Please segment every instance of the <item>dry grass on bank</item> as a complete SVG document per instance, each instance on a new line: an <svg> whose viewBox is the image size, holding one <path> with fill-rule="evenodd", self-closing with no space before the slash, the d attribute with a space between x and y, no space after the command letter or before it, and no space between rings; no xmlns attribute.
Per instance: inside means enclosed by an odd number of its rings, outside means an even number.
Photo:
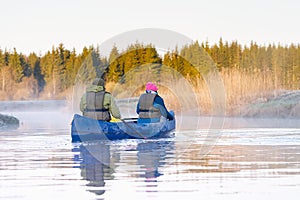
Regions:
<svg viewBox="0 0 300 200"><path fill-rule="evenodd" d="M274 83L275 76L271 73L266 73L260 72L248 73L243 71L233 70L223 70L221 74L224 84L226 93L227 109L227 113L230 115L239 115L246 105L259 101L266 101L271 98L280 94L281 87Z"/></svg>
<svg viewBox="0 0 300 200"><path fill-rule="evenodd" d="M203 79L198 79L197 82L191 85L192 81L187 79L174 80L170 80L163 83L158 83L159 89L159 93L164 99L167 107L177 112L189 112L198 113L201 115L225 115L232 116L241 114L244 108L251 103L259 101L264 101L277 95L280 88L274 84L274 75L259 72L253 73L249 73L237 70L224 70L218 74L208 76ZM125 88L119 87L112 83L108 83L106 87L110 91L118 98L124 98L137 97L144 92L144 87L145 83L139 83L128 86L127 84Z"/></svg>
<svg viewBox="0 0 300 200"><path fill-rule="evenodd" d="M271 73L253 72L249 73L239 70L231 70L223 70L218 74L205 77L194 82L188 78L180 78L182 79L171 78L165 79L164 82L156 82L159 88L159 94L164 98L167 108L174 110L178 113L185 112L199 113L201 115L239 115L248 104L259 101L263 102L279 94L281 88L279 87L280 83L275 84L274 82L275 76ZM106 87L117 99L137 97L144 92L144 88L147 81L139 79L137 83L131 82L130 84L118 85L111 83L107 83ZM84 92L84 88L70 88L70 89L56 96L56 98L70 100L77 105L78 102L74 100L74 96L79 99ZM16 96L12 99L6 99L6 93L0 90L0 100L25 100L30 99L29 91L24 89L15 92ZM50 99L48 93L43 92L38 99Z"/></svg>

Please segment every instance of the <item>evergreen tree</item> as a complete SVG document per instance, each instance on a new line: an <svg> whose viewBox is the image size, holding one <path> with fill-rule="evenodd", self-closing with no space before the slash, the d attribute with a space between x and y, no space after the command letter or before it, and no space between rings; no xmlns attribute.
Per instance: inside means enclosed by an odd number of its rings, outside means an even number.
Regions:
<svg viewBox="0 0 300 200"><path fill-rule="evenodd" d="M58 50L53 47L51 52L49 51L47 52L45 56L42 57L41 62L41 71L43 76L46 83L45 87L46 91L48 97L56 97L56 96L59 92L58 86L59 80L59 69Z"/></svg>
<svg viewBox="0 0 300 200"><path fill-rule="evenodd" d="M23 68L21 64L20 56L17 52L15 48L13 54L10 55L9 60L9 66L12 73L12 77L13 79L16 83L20 83L21 82L23 77L24 77L24 72Z"/></svg>
<svg viewBox="0 0 300 200"><path fill-rule="evenodd" d="M78 60L75 49L73 49L73 51L69 53L68 60L66 62L66 78L65 82L66 88L73 86L78 70L78 69L80 65L78 62Z"/></svg>
<svg viewBox="0 0 300 200"><path fill-rule="evenodd" d="M32 74L32 69L30 65L31 64L29 64L27 59L24 55L20 54L20 60L22 68L23 68L23 72L25 77L30 77Z"/></svg>
<svg viewBox="0 0 300 200"><path fill-rule="evenodd" d="M85 54L85 59L84 59L80 68L77 76L76 81L78 81L81 83L86 84L90 82L95 78L98 77L102 77L102 79L106 72L104 66L102 66L102 63L99 57L101 56L92 49L90 49L90 54L86 55Z"/></svg>
<svg viewBox="0 0 300 200"><path fill-rule="evenodd" d="M10 53L5 50L4 54L4 58L5 66L8 66L9 65L9 61Z"/></svg>
<svg viewBox="0 0 300 200"><path fill-rule="evenodd" d="M39 94L39 93L43 91L45 84L44 75L42 75L42 73L40 63L40 59L35 53L31 53L28 58L28 62L31 67L33 70L33 76L37 81L37 87L38 91L37 97Z"/></svg>
<svg viewBox="0 0 300 200"><path fill-rule="evenodd" d="M2 50L0 48L0 70L1 68L1 67L5 66L5 56Z"/></svg>
<svg viewBox="0 0 300 200"><path fill-rule="evenodd" d="M240 69L240 64L241 60L242 50L241 46L236 42L238 41L233 41L230 45L228 50L229 52L229 63L228 67L238 69Z"/></svg>

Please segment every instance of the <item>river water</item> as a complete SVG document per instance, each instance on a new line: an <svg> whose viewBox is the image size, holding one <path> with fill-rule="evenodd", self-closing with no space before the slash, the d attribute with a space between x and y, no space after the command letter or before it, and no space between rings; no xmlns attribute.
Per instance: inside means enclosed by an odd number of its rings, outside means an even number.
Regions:
<svg viewBox="0 0 300 200"><path fill-rule="evenodd" d="M221 129L210 129L206 118L200 119L202 128L197 129L181 128L177 129L173 138L149 140L98 141L79 143L72 143L70 135L70 124L73 114L63 109L37 109L25 108L7 109L2 108L1 114L11 114L20 119L20 127L16 130L0 132L0 199L31 199L135 199L231 199L298 199L300 194L300 121L288 119L283 120L265 119L225 119ZM187 117L182 116L185 121L192 121Z"/></svg>

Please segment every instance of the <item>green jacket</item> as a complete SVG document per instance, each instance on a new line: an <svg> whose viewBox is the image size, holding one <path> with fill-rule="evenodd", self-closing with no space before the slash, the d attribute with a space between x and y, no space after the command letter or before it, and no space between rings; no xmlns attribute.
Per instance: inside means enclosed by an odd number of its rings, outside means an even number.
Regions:
<svg viewBox="0 0 300 200"><path fill-rule="evenodd" d="M114 118L121 119L121 115L118 107L117 106L113 97L110 93L106 93L104 96L103 104L104 108L109 109L109 111ZM99 92L104 90L103 86L102 86L90 85L92 86L88 86L86 90L88 92ZM80 105L80 109L82 113L85 110L86 106L86 94L84 94L81 98Z"/></svg>

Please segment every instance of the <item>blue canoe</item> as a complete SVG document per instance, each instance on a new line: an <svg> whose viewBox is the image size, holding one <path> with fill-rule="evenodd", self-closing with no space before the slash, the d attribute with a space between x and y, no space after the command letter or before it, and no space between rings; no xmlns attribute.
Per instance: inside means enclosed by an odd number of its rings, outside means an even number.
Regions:
<svg viewBox="0 0 300 200"><path fill-rule="evenodd" d="M72 121L71 126L71 132L72 142L76 142L92 140L109 140L132 139L163 138L172 136L171 132L175 130L176 124L175 120L169 120L165 119L158 123L139 123L135 120L122 120L122 122L109 122L98 120L91 119L77 114L75 114Z"/></svg>

